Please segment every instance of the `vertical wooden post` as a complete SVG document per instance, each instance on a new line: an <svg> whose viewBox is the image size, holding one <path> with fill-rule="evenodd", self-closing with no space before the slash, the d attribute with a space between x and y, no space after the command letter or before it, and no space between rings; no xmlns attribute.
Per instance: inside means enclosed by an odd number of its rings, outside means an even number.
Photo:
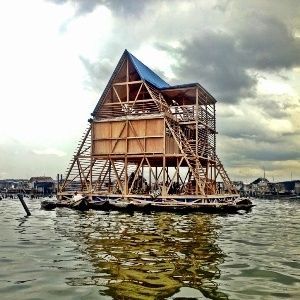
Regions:
<svg viewBox="0 0 300 300"><path fill-rule="evenodd" d="M93 157L91 154L90 163L90 167L89 174L90 172L89 176L90 174L89 179L90 183L89 184L89 193L92 193L92 179L94 178L92 178L93 162Z"/></svg>
<svg viewBox="0 0 300 300"><path fill-rule="evenodd" d="M210 162L210 179L211 193L214 193L213 178L213 165L211 161Z"/></svg>
<svg viewBox="0 0 300 300"><path fill-rule="evenodd" d="M157 166L155 166L155 188L157 189L158 188L158 184L157 171Z"/></svg>
<svg viewBox="0 0 300 300"><path fill-rule="evenodd" d="M213 118L214 116L214 129L213 127L214 131L214 154L213 158L214 162L214 175L215 187L215 191L217 188L216 171L216 115L215 102L213 105L214 113Z"/></svg>
<svg viewBox="0 0 300 300"><path fill-rule="evenodd" d="M124 183L125 187L123 189L124 193L127 198L129 190L128 183L128 155L127 157L128 151L128 132L129 134L128 125L128 120L126 120L126 131L125 146L126 150L125 157L125 178Z"/></svg>
<svg viewBox="0 0 300 300"><path fill-rule="evenodd" d="M196 97L195 101L196 107L196 123L195 121L196 127L196 140L195 142L196 146L196 150L195 152L196 156L196 160L198 160L198 145L199 141L198 134L198 126L199 122L198 118L199 112L199 105L198 92L198 88L196 88ZM199 191L199 188L197 183L196 182L195 194L198 195ZM196 165L198 165L197 163Z"/></svg>
<svg viewBox="0 0 300 300"><path fill-rule="evenodd" d="M144 162L142 165L141 175L142 177L141 185L141 189L143 189L144 181L143 182L144 178Z"/></svg>
<svg viewBox="0 0 300 300"><path fill-rule="evenodd" d="M177 169L177 176L176 180L177 186L178 186L180 178L180 173L179 175L180 170L180 166L178 166L179 164L179 158L177 157L176 159L177 163L176 161Z"/></svg>
<svg viewBox="0 0 300 300"><path fill-rule="evenodd" d="M163 146L163 181L162 192L162 196L166 196L166 183L165 185L166 178L165 174L166 162L166 121L164 117L164 129Z"/></svg>
<svg viewBox="0 0 300 300"><path fill-rule="evenodd" d="M18 197L28 217L29 216L31 215L31 214L23 198L23 195L22 194L18 194Z"/></svg>
<svg viewBox="0 0 300 300"><path fill-rule="evenodd" d="M162 196L166 196L166 158L164 154L163 159L163 171L162 176L163 174L163 180L162 178L163 182L162 191Z"/></svg>
<svg viewBox="0 0 300 300"><path fill-rule="evenodd" d="M60 187L59 174L57 174L57 193L60 192Z"/></svg>
<svg viewBox="0 0 300 300"><path fill-rule="evenodd" d="M124 184L123 191L123 196L126 197L127 197L128 193L128 167L127 169L128 163L128 159L126 154L125 159L125 166L124 164L125 172Z"/></svg>
<svg viewBox="0 0 300 300"><path fill-rule="evenodd" d="M109 157L109 174L108 172L109 178L109 189L108 189L110 194L111 190L111 160Z"/></svg>
<svg viewBox="0 0 300 300"><path fill-rule="evenodd" d="M129 83L128 85L129 79L129 67L128 60L127 58L126 65L126 99L128 103L129 99Z"/></svg>
<svg viewBox="0 0 300 300"><path fill-rule="evenodd" d="M198 157L198 144L199 142L198 137L198 133L199 127L198 129L199 123L199 106L198 91L198 87L196 90L196 100L195 98L196 102L196 154Z"/></svg>
<svg viewBox="0 0 300 300"><path fill-rule="evenodd" d="M149 187L150 193L152 191L151 186L152 182L151 181L151 172L152 168L149 164Z"/></svg>
<svg viewBox="0 0 300 300"><path fill-rule="evenodd" d="M168 183L168 181L170 176L169 175L169 171L168 173L169 168L167 164L166 166L166 179ZM166 185L166 187L167 187L167 186Z"/></svg>

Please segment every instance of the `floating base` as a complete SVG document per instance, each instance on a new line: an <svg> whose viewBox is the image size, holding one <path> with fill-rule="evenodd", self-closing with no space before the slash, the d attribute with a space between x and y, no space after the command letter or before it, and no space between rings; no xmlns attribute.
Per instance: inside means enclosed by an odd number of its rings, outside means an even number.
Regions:
<svg viewBox="0 0 300 300"><path fill-rule="evenodd" d="M174 200L164 200L160 199L156 201L129 199L125 200L121 198L114 199L104 198L97 198L97 200L90 200L86 197L75 201L73 200L50 201L46 200L41 202L41 209L51 210L57 207L64 207L84 211L90 209L108 211L112 210L132 212L133 211L142 211L146 212L157 211L180 212L185 213L195 212L212 213L236 213L240 211L249 211L255 205L247 198L239 198L233 201L225 202L215 202L211 203L195 202L182 202Z"/></svg>

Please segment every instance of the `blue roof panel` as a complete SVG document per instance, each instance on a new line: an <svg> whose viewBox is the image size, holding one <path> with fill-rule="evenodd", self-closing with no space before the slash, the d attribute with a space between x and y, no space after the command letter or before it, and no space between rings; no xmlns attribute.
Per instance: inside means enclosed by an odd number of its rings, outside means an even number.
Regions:
<svg viewBox="0 0 300 300"><path fill-rule="evenodd" d="M130 53L128 51L128 54L133 64L140 76L142 80L143 80L147 81L156 87L160 89L169 87L171 86L162 79L155 73L140 61L134 56Z"/></svg>

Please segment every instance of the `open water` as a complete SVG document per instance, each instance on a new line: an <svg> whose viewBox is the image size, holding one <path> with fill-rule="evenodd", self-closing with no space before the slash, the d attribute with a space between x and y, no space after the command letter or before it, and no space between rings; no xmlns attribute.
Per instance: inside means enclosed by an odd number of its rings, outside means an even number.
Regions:
<svg viewBox="0 0 300 300"><path fill-rule="evenodd" d="M179 299L300 299L300 201L255 200L256 207L250 213L234 215L214 215L196 214L182 215L170 213L132 214L113 212L90 211L83 213L66 209L57 209L53 211L40 211L40 200L26 200L33 215L27 218L19 200L5 200L0 201L0 299Z"/></svg>

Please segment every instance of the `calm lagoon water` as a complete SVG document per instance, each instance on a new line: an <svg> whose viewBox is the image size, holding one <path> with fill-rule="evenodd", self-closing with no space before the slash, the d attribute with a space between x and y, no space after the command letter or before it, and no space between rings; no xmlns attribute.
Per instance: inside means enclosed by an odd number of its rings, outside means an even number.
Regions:
<svg viewBox="0 0 300 300"><path fill-rule="evenodd" d="M65 209L57 209L53 211L40 211L40 200L26 200L33 216L26 217L19 200L0 200L0 224L1 228L0 251L0 299L179 299L300 299L300 201L255 200L256 207L250 213L226 216L198 214L183 215L168 213L155 213L151 214L90 211L83 213Z"/></svg>

